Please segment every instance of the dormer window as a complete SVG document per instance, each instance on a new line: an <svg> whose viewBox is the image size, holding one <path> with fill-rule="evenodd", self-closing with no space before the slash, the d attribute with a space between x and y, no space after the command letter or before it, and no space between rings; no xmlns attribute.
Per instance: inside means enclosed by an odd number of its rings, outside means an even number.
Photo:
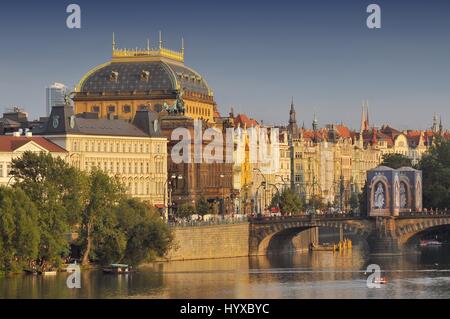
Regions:
<svg viewBox="0 0 450 319"><path fill-rule="evenodd" d="M140 77L142 81L148 81L150 78L150 72L146 70L142 70L141 75Z"/></svg>
<svg viewBox="0 0 450 319"><path fill-rule="evenodd" d="M109 106L108 107L108 113L114 113L115 111L115 106L111 105Z"/></svg>
<svg viewBox="0 0 450 319"><path fill-rule="evenodd" d="M110 80L114 82L117 82L119 74L117 71L111 71L110 76Z"/></svg>
<svg viewBox="0 0 450 319"><path fill-rule="evenodd" d="M131 111L131 106L129 105L124 105L123 108L123 113L130 113Z"/></svg>

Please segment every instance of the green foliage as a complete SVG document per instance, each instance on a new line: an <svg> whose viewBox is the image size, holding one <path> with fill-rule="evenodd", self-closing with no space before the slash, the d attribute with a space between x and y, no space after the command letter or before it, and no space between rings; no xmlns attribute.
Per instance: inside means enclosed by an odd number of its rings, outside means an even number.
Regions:
<svg viewBox="0 0 450 319"><path fill-rule="evenodd" d="M279 207L282 213L288 213L297 214L304 209L304 203L299 194L295 193L291 189L287 188L280 193L277 193L272 199L270 207Z"/></svg>
<svg viewBox="0 0 450 319"><path fill-rule="evenodd" d="M359 205L359 198L357 193L353 191L349 199L349 205L352 211L356 211L358 209Z"/></svg>
<svg viewBox="0 0 450 319"><path fill-rule="evenodd" d="M191 205L187 203L183 204L181 204L177 209L175 213L176 217L181 218L187 218L196 213L195 210L195 208Z"/></svg>
<svg viewBox="0 0 450 319"><path fill-rule="evenodd" d="M308 206L317 210L317 209L321 210L326 208L328 204L324 203L323 198L317 195L314 196L311 196L311 198L309 200Z"/></svg>
<svg viewBox="0 0 450 319"><path fill-rule="evenodd" d="M366 181L362 189L362 192L358 194L359 200L359 205L360 211L362 215L367 215L368 211L367 192L367 186L368 188L367 181Z"/></svg>
<svg viewBox="0 0 450 319"><path fill-rule="evenodd" d="M204 196L201 196L198 200L196 204L196 210L197 214L204 216L204 215L212 213L211 212L211 207L209 203L207 201Z"/></svg>
<svg viewBox="0 0 450 319"><path fill-rule="evenodd" d="M125 252L124 260L132 264L138 264L142 262L154 260L155 257L160 257L164 256L171 246L173 240L173 236L168 227L160 218L153 215L154 216L147 216L140 222L133 227L128 233L128 239Z"/></svg>
<svg viewBox="0 0 450 319"><path fill-rule="evenodd" d="M393 154L387 154L383 155L383 160L381 164L381 165L389 167L393 169L397 169L403 167L411 167L412 165L411 159L404 155L395 153L391 153Z"/></svg>
<svg viewBox="0 0 450 319"><path fill-rule="evenodd" d="M66 235L70 231L78 231L80 236L78 244L83 248L83 262L96 261L103 264L125 260L137 264L165 254L170 249L173 238L171 231L163 222L156 210L149 207L144 203L126 196L123 187L120 182L99 170L95 170L88 174L70 166L63 160L44 153L38 154L26 151L22 157L14 160L11 173L16 182L12 188L0 188L0 271L9 271L26 267L26 263L38 259L44 261L48 268L60 266L62 258L68 255L69 240Z"/></svg>
<svg viewBox="0 0 450 319"><path fill-rule="evenodd" d="M39 243L39 257L54 265L60 262L60 256L68 254L68 242L65 235L71 227L79 221L84 203L86 186L86 179L84 174L76 169L70 166L60 158L54 158L49 154L42 153L38 154L30 152L25 152L22 157L13 160L11 174L16 181L14 187L23 190L35 205L38 211L38 220L41 237Z"/></svg>
<svg viewBox="0 0 450 319"><path fill-rule="evenodd" d="M85 264L89 263L89 256L91 252L93 241L99 244L103 242L104 238L111 240L111 243L117 243L117 250L121 247L120 236L116 238L112 231L116 222L112 212L117 202L123 195L123 189L119 182L114 178L109 177L107 174L95 168L89 176L89 193L86 206L82 213L81 224L81 238L83 250L83 258L82 263Z"/></svg>
<svg viewBox="0 0 450 319"><path fill-rule="evenodd" d="M96 232L94 243L94 258L102 264L106 264L123 261L135 265L144 262L153 260L156 256L162 256L170 249L173 237L168 225L164 223L155 209L138 200L130 198L123 198L112 211L112 214L107 214L105 218L96 227Z"/></svg>
<svg viewBox="0 0 450 319"><path fill-rule="evenodd" d="M450 140L445 140L441 138L437 138L435 145L433 145L428 154L425 154L419 164L419 169L421 169L423 173L423 206L429 208L439 208L444 209L450 207Z"/></svg>
<svg viewBox="0 0 450 319"><path fill-rule="evenodd" d="M3 187L0 187L0 270L7 271L15 271L26 264L29 260L37 259L38 253L38 247L40 238L40 234L38 222L38 213L36 207L22 190Z"/></svg>

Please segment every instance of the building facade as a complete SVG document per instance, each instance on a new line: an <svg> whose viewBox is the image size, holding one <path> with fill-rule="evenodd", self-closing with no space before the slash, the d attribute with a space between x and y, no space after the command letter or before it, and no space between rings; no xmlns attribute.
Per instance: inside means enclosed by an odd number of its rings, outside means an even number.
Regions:
<svg viewBox="0 0 450 319"><path fill-rule="evenodd" d="M86 113L75 116L71 106L54 106L46 126L40 134L49 140L58 145L69 153L68 160L70 164L84 171L89 171L95 168L100 169L112 176L116 176L126 188L127 193L152 205L161 208L165 206L166 199L167 157L167 139L160 134L160 128L150 112L146 111L139 112L132 123L121 120L111 119L98 119L97 114Z"/></svg>
<svg viewBox="0 0 450 319"><path fill-rule="evenodd" d="M399 131L385 124L380 128L370 127L367 104L363 106L361 125L359 132L351 130L342 124L332 124L320 129L315 116L311 130L298 127L296 120L296 115L293 103L291 103L288 128L290 136L289 140L291 149L292 179L291 186L308 201L314 197L319 198L322 202L338 206L342 209L348 209L351 196L362 191L367 179L367 172L381 164L386 154L401 154L411 159L413 165L417 163L423 155L432 145L437 135L445 138L449 134L443 131L442 123L438 124L435 116L432 129L423 131Z"/></svg>

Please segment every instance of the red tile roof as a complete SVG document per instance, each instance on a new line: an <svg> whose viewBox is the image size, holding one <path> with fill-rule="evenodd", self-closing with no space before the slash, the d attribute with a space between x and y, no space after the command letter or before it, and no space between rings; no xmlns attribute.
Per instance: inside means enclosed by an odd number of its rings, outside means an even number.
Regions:
<svg viewBox="0 0 450 319"><path fill-rule="evenodd" d="M248 116L244 114L238 114L234 119L234 124L237 125L238 123L242 126L251 127L258 126L258 122L254 119L250 118L248 118Z"/></svg>
<svg viewBox="0 0 450 319"><path fill-rule="evenodd" d="M335 127L339 134L342 138L351 138L352 136L350 129L344 125L335 125Z"/></svg>
<svg viewBox="0 0 450 319"><path fill-rule="evenodd" d="M0 136L0 152L11 152L30 142L34 142L45 149L50 152L54 152L63 153L68 152L63 148L43 137L31 136L32 137L20 136L12 136L6 135L8 136Z"/></svg>

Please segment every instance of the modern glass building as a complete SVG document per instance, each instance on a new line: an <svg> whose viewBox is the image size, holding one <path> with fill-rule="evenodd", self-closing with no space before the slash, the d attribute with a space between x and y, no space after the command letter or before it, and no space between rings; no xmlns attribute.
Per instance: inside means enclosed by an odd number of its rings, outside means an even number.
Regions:
<svg viewBox="0 0 450 319"><path fill-rule="evenodd" d="M63 84L55 82L53 84L46 88L46 115L49 116L51 112L52 107L58 105L60 106L65 104L65 96L68 92L68 88Z"/></svg>

